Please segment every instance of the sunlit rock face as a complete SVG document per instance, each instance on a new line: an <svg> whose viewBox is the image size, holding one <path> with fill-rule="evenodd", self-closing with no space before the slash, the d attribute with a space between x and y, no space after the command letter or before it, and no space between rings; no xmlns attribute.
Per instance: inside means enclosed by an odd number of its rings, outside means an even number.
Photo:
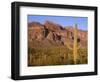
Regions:
<svg viewBox="0 0 100 82"><path fill-rule="evenodd" d="M38 23L40 22L33 22L28 24L28 40L30 47L32 44L36 45L44 47L50 45L48 46L52 45L54 46L58 46L62 45L63 46L67 44L67 43L71 45L72 46L73 46L74 34L74 28L71 26L67 26L66 28L60 25L50 21L47 21L43 24ZM87 31L85 31L78 29L78 45L79 43L80 47L85 48L87 47ZM47 43L48 45L46 45Z"/></svg>

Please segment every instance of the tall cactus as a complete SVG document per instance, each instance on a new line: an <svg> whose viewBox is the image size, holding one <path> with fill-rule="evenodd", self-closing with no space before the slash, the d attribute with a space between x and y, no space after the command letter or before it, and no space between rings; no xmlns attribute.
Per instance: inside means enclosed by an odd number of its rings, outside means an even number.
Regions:
<svg viewBox="0 0 100 82"><path fill-rule="evenodd" d="M78 36L77 31L77 24L75 24L74 33L74 41L73 48L73 52L74 62L76 65L77 61L77 54L78 56L77 49L78 44L77 41L78 38L76 37Z"/></svg>
<svg viewBox="0 0 100 82"><path fill-rule="evenodd" d="M78 41L76 40L78 40L77 35L78 37L78 32L77 28L78 30L77 24L75 24L74 31L74 37L73 48L69 47L71 46L67 44L67 47L72 50L73 50L73 56L74 64L77 64L78 54L78 47L79 49L78 45Z"/></svg>

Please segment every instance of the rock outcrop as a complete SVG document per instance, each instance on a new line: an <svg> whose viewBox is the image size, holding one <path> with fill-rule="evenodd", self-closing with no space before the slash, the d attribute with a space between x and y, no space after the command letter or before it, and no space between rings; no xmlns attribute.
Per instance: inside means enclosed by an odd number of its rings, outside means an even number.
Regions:
<svg viewBox="0 0 100 82"><path fill-rule="evenodd" d="M67 44L68 42L68 44L73 45L74 35L73 33L74 29L74 28L69 26L68 28L68 26L65 28L58 24L56 24L50 21L47 21L43 24L38 23L40 22L33 22L28 24L28 39L29 45L32 45L34 43L39 45L37 46L43 46L43 45L45 46L50 45L48 46L52 45L55 46L53 45L57 46L62 45L62 46ZM81 47L85 47L86 49L87 45L87 31L79 30L78 31L78 42Z"/></svg>

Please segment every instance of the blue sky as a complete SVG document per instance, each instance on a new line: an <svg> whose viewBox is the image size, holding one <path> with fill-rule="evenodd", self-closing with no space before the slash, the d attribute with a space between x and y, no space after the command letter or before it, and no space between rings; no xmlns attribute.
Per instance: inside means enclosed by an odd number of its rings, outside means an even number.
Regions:
<svg viewBox="0 0 100 82"><path fill-rule="evenodd" d="M44 22L48 20L49 21L51 21L55 23L59 24L64 27L67 26L73 26L77 23L78 24L78 28L83 30L87 30L88 29L87 25L88 27L88 18L86 17L79 17L65 16L54 16L40 15L28 15L28 22L39 22L43 24Z"/></svg>

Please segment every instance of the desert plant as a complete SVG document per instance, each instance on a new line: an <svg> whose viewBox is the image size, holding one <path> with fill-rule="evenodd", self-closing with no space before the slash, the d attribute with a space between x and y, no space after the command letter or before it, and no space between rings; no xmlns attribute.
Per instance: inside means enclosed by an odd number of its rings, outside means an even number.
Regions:
<svg viewBox="0 0 100 82"><path fill-rule="evenodd" d="M67 41L68 39L66 41L67 42L66 45L62 45L58 46L51 45L48 47L43 47L43 46L41 47L37 41L36 45L35 42L30 45L32 46L28 46L28 66L39 66L54 65L67 65L80 64L84 64L88 63L87 58L87 48L84 48L84 49L79 46L78 43L78 28L77 24L75 24L74 31L75 32L71 32L74 34L72 34L73 36L73 47L71 47L72 45L69 44L69 41Z"/></svg>
<svg viewBox="0 0 100 82"><path fill-rule="evenodd" d="M73 51L73 58L74 64L77 64L78 56L78 47L79 49L78 44L78 40L77 42L78 38L78 36L77 38L78 34L77 30L78 32L77 28L78 30L77 24L75 24L74 31L74 37L73 48L71 47L70 46L67 42L67 47L71 50Z"/></svg>

